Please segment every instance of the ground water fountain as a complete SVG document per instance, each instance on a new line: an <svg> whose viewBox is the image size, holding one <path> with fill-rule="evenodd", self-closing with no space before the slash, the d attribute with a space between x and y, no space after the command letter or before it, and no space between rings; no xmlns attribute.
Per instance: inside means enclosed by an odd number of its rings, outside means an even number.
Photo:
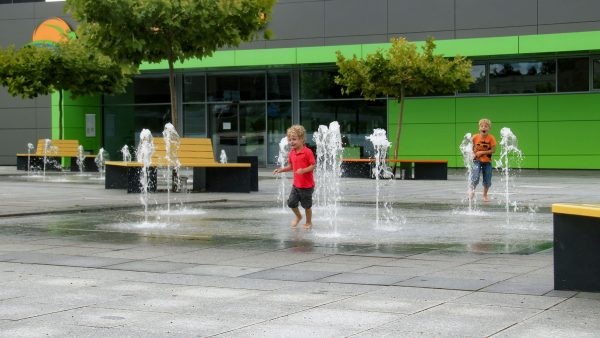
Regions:
<svg viewBox="0 0 600 338"><path fill-rule="evenodd" d="M276 157L276 161L278 168L282 168L287 166L288 162L290 147L289 142L287 137L283 137L279 143L279 152ZM286 187L288 183L287 180L286 172L282 172L275 177L279 181L278 188L278 196L277 200L281 205L282 210L286 210L287 205L286 204Z"/></svg>
<svg viewBox="0 0 600 338"><path fill-rule="evenodd" d="M381 185L380 180L383 178L394 178L392 173L387 165L387 154L388 150L391 145L387 138L386 131L383 129L378 128L373 130L372 134L366 137L372 144L374 148L374 166L372 170L372 175L374 176L376 183L376 190L375 197L376 201L375 205L376 211L376 227L379 228L381 219L380 212L380 205ZM389 216L393 215L393 211L390 204L387 201L383 203L389 221Z"/></svg>
<svg viewBox="0 0 600 338"><path fill-rule="evenodd" d="M510 193L512 183L511 174L511 167L519 169L523 156L522 152L518 147L517 137L516 137L509 127L501 128L500 154L499 158L496 162L496 168L502 172L502 180L504 185L505 203L505 208L507 215L507 222L509 213L511 206L515 212L518 206L516 201L511 202Z"/></svg>
<svg viewBox="0 0 600 338"><path fill-rule="evenodd" d="M167 123L164 128L163 133L163 138L165 145L165 159L167 166L166 176L167 186L167 213L171 212L170 211L170 193L173 187L173 177L179 177L180 162L178 158L178 152L180 144L179 136L175 128L171 123Z"/></svg>
<svg viewBox="0 0 600 338"><path fill-rule="evenodd" d="M220 153L219 162L222 163L227 163L228 161L227 155L224 149L222 149Z"/></svg>
<svg viewBox="0 0 600 338"><path fill-rule="evenodd" d="M84 149L82 145L79 145L78 148L78 154L76 159L76 163L78 167L80 176L81 175L83 175L85 163L85 158Z"/></svg>
<svg viewBox="0 0 600 338"><path fill-rule="evenodd" d="M51 139L45 139L44 146L43 167L43 176L45 180L46 174L46 167L50 162L49 157L57 153L57 149L52 143ZM53 162L53 163L56 167L57 164Z"/></svg>
<svg viewBox="0 0 600 338"><path fill-rule="evenodd" d="M341 137L340 126L337 121L333 121L328 126L320 125L318 129L313 135L313 140L316 145L316 167L315 172L316 188L314 194L317 207L321 208L325 211L329 223L335 236L338 233L337 228L337 216L339 204L341 200L341 166L343 149Z"/></svg>
<svg viewBox="0 0 600 338"><path fill-rule="evenodd" d="M99 178L100 180L104 179L105 165L106 160L108 157L108 153L104 148L100 148L98 152L98 153L94 159L95 164L96 163L99 173Z"/></svg>
<svg viewBox="0 0 600 338"><path fill-rule="evenodd" d="M30 175L31 159L31 152L33 151L34 147L32 143L28 143L27 147L28 149L28 158L27 169L27 173L28 177Z"/></svg>
<svg viewBox="0 0 600 338"><path fill-rule="evenodd" d="M473 192L471 178L473 170L473 164L474 158L472 133L466 133L459 147L463 158L463 163L466 169L467 196L468 204L468 213L472 213L474 208L474 199L470 197Z"/></svg>
<svg viewBox="0 0 600 338"><path fill-rule="evenodd" d="M132 156L129 149L128 145L124 145L121 149L120 151L122 155L122 158L124 162L129 162L132 160Z"/></svg>
<svg viewBox="0 0 600 338"><path fill-rule="evenodd" d="M140 140L136 152L136 160L142 164L140 181L140 185L141 192L140 197L140 201L144 207L145 224L148 222L148 195L150 179L149 171L152 163L152 156L154 152L154 146L152 134L148 129L143 129L140 134Z"/></svg>

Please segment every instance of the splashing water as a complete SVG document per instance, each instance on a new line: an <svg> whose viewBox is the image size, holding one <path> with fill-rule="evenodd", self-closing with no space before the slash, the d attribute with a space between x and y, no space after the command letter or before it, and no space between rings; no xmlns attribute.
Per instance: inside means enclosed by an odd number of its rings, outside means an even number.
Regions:
<svg viewBox="0 0 600 338"><path fill-rule="evenodd" d="M474 207L473 204L473 198L470 197L472 193L473 187L472 188L471 178L473 170L473 161L474 159L472 133L466 133L459 147L463 157L463 162L466 169L467 192L468 208L469 213L473 212Z"/></svg>
<svg viewBox="0 0 600 338"><path fill-rule="evenodd" d="M505 205L507 217L507 224L509 221L508 217L511 206L516 212L518 206L516 201L511 202L510 197L511 177L511 163L519 169L521 164L523 155L521 150L518 147L517 138L513 133L510 128L505 127L500 130L501 137L500 146L501 150L499 159L496 162L496 168L502 171L502 179L504 184L505 194Z"/></svg>
<svg viewBox="0 0 600 338"><path fill-rule="evenodd" d="M228 161L227 155L224 149L222 149L220 153L220 163L227 163Z"/></svg>
<svg viewBox="0 0 600 338"><path fill-rule="evenodd" d="M137 148L136 153L136 157L137 161L143 164L141 172L140 183L141 187L140 201L144 207L144 212L145 220L146 224L148 220L148 201L149 179L149 169L152 163L152 156L154 152L154 147L153 138L151 132L147 129L143 129L140 134L140 141Z"/></svg>
<svg viewBox="0 0 600 338"><path fill-rule="evenodd" d="M100 148L94 160L98 168L98 170L100 174L100 179L104 179L105 166L105 162L108 156L108 152L102 148Z"/></svg>
<svg viewBox="0 0 600 338"><path fill-rule="evenodd" d="M287 137L283 137L279 143L279 152L276 158L276 162L279 168L286 167L288 164L288 157L290 149L289 142ZM278 203L281 203L282 210L286 210L286 193L287 177L285 171L276 176L276 179L279 180L278 198L277 199Z"/></svg>
<svg viewBox="0 0 600 338"><path fill-rule="evenodd" d="M30 174L30 162L31 152L33 151L34 147L32 143L28 143L27 147L28 149L28 157L27 172L28 177Z"/></svg>
<svg viewBox="0 0 600 338"><path fill-rule="evenodd" d="M45 139L44 146L43 168L43 176L45 181L46 171L46 166L49 161L48 157L52 155L53 154L57 153L57 147L53 146L51 139Z"/></svg>
<svg viewBox="0 0 600 338"><path fill-rule="evenodd" d="M84 175L83 174L85 163L85 158L84 149L82 145L79 145L78 148L78 155L76 161L77 164L79 169L80 175Z"/></svg>
<svg viewBox="0 0 600 338"><path fill-rule="evenodd" d="M337 219L338 205L341 199L341 191L340 187L342 154L343 150L339 123L333 120L328 127L324 125L320 125L317 132L313 133L313 140L316 142L317 152L315 176L317 181L315 193L317 205L325 210L330 225L333 229L335 234L337 234Z"/></svg>
<svg viewBox="0 0 600 338"><path fill-rule="evenodd" d="M375 152L374 157L375 161L375 165L372 170L372 174L375 178L376 182L376 226L379 227L381 218L380 215L380 178L394 178L392 173L387 165L387 154L388 150L391 145L387 138L386 131L383 129L378 128L373 130L372 134L366 137L373 145ZM384 208L389 216L393 211L390 204L384 201Z"/></svg>
<svg viewBox="0 0 600 338"><path fill-rule="evenodd" d="M167 183L167 211L170 212L170 192L173 186L173 177L179 177L180 162L177 155L178 151L180 145L179 136L175 128L171 123L167 123L164 128L163 132L163 136L165 144L165 158L167 165L166 179ZM177 186L177 189L179 187L179 183Z"/></svg>
<svg viewBox="0 0 600 338"><path fill-rule="evenodd" d="M132 156L129 149L128 145L124 145L121 149L120 151L124 162L129 162L132 160Z"/></svg>

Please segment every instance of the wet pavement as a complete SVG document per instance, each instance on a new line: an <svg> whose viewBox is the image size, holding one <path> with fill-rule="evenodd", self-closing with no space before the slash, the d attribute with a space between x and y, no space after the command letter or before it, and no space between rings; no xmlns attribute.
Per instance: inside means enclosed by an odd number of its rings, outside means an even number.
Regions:
<svg viewBox="0 0 600 338"><path fill-rule="evenodd" d="M293 336L370 336L538 336L579 337L600 335L600 294L553 290L552 220L549 206L557 202L600 203L600 171L524 171L515 173L510 185L508 214L503 182L496 174L491 192L492 202L469 206L465 199L466 181L462 171L451 171L448 181L403 181L381 182L381 200L393 208L380 207L379 223L375 211L375 180L342 179L342 197L335 221L330 220L332 209L315 207L314 230L289 229L290 214L277 200L280 181L273 179L268 170L260 170L260 192L248 194L172 193L169 213L166 209L166 192L151 194L151 212L145 216L138 195L104 188L96 176L49 174L46 178L28 177L10 167L0 168L0 336L12 337L27 336Z"/></svg>

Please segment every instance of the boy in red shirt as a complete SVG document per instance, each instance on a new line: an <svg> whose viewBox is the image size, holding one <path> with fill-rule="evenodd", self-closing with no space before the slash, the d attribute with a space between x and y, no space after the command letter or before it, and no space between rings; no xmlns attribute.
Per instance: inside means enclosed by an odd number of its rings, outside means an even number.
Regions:
<svg viewBox="0 0 600 338"><path fill-rule="evenodd" d="M480 173L483 177L483 202L489 202L488 191L491 185L492 169L492 162L491 157L494 153L496 149L496 140L494 136L488 133L491 127L491 121L488 119L481 119L479 122L479 134L473 135L473 146L474 162L471 175L471 187L469 193L469 198L473 200L475 188L479 182Z"/></svg>
<svg viewBox="0 0 600 338"><path fill-rule="evenodd" d="M293 186L288 201L288 205L295 214L295 218L291 224L292 228L296 228L302 218L302 216L298 208L299 202L305 210L306 218L306 222L303 227L309 230L312 226L312 196L315 185L313 175L316 161L313 152L305 144L305 130L303 126L299 125L293 125L287 131L288 140L292 148L289 154L288 165L274 170L273 174L290 171L294 171Z"/></svg>

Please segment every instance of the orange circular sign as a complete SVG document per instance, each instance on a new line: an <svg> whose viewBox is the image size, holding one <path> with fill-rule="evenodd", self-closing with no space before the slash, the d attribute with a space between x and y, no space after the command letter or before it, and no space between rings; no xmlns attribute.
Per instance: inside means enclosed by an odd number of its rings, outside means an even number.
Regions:
<svg viewBox="0 0 600 338"><path fill-rule="evenodd" d="M68 24L63 20L59 18L52 18L46 20L39 25L35 30L32 37L32 43L38 45L50 45L54 44L58 42L67 41L71 36L73 34Z"/></svg>

